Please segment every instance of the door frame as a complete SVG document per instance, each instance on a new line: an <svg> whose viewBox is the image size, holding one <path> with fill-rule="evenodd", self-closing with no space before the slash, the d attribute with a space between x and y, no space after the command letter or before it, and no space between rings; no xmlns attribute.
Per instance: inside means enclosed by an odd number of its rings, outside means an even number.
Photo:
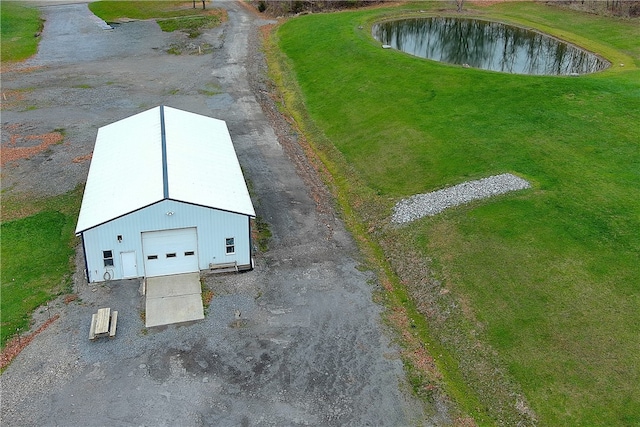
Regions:
<svg viewBox="0 0 640 427"><path fill-rule="evenodd" d="M121 262L122 270L122 276L124 279L135 278L139 277L137 265L137 260L136 251L125 251L120 253ZM133 265L132 270L129 270L131 258L133 261ZM125 255L130 258L125 263ZM133 275L129 275L126 273L130 273L133 272Z"/></svg>

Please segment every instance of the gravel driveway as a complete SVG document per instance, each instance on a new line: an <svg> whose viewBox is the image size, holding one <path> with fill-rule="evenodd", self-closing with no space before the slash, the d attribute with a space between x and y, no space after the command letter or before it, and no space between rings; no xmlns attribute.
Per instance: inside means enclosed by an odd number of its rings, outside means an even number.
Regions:
<svg viewBox="0 0 640 427"><path fill-rule="evenodd" d="M116 281L100 286L87 285L81 273L83 261L78 254L75 286L79 299L68 304L58 301L36 314L36 327L54 313L62 316L36 338L2 374L2 426L42 425L295 426L431 425L448 422L445 409L426 408L411 395L397 351L380 322L380 308L372 302L374 276L360 269L356 247L339 219L334 216L326 190L310 168L290 132L265 95L264 66L258 44L258 26L269 24L237 2L214 2L229 11L229 22L191 42L179 34L162 33L153 21L125 23L109 31L89 13L86 3L42 7L46 20L39 53L17 70L2 73L3 92L9 94L2 110L3 149L12 136L38 135L62 129L66 140L26 159L6 163L1 174L4 194L58 195L71 189L85 180L98 127L162 104L226 120L243 169L253 188L256 211L269 225L273 235L268 252L259 255L254 272L204 277L215 296L202 322L146 329L142 318L143 304L138 280ZM119 311L117 338L90 342L87 335L92 312L107 306ZM184 47L184 55L171 55L166 52L171 45ZM193 54L195 45L213 50L205 54ZM29 144L30 138L14 138L18 143Z"/></svg>

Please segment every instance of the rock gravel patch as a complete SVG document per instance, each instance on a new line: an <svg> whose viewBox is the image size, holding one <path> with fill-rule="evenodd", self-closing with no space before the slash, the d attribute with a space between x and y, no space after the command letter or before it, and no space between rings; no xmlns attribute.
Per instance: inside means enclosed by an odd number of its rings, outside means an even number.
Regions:
<svg viewBox="0 0 640 427"><path fill-rule="evenodd" d="M529 182L512 174L506 173L477 180L469 181L447 188L428 193L415 195L402 200L395 205L392 217L392 222L400 224L407 223L426 216L434 216L447 209L477 200L484 199L514 191L526 189L531 187Z"/></svg>

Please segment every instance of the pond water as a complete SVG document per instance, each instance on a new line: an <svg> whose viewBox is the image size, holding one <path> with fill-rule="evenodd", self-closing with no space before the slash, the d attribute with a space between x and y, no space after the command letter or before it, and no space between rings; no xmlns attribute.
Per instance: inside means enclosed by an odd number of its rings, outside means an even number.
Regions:
<svg viewBox="0 0 640 427"><path fill-rule="evenodd" d="M611 64L594 54L538 32L496 22L446 17L434 17L386 21L373 25L372 36L384 45L418 57L454 64L507 73L535 75L566 75L591 73L605 69Z"/></svg>

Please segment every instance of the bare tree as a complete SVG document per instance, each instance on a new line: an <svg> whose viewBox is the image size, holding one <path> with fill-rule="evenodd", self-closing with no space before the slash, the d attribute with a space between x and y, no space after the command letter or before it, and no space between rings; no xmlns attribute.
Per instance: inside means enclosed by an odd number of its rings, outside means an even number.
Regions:
<svg viewBox="0 0 640 427"><path fill-rule="evenodd" d="M463 8L464 0L456 0L457 8L457 12L462 12Z"/></svg>

